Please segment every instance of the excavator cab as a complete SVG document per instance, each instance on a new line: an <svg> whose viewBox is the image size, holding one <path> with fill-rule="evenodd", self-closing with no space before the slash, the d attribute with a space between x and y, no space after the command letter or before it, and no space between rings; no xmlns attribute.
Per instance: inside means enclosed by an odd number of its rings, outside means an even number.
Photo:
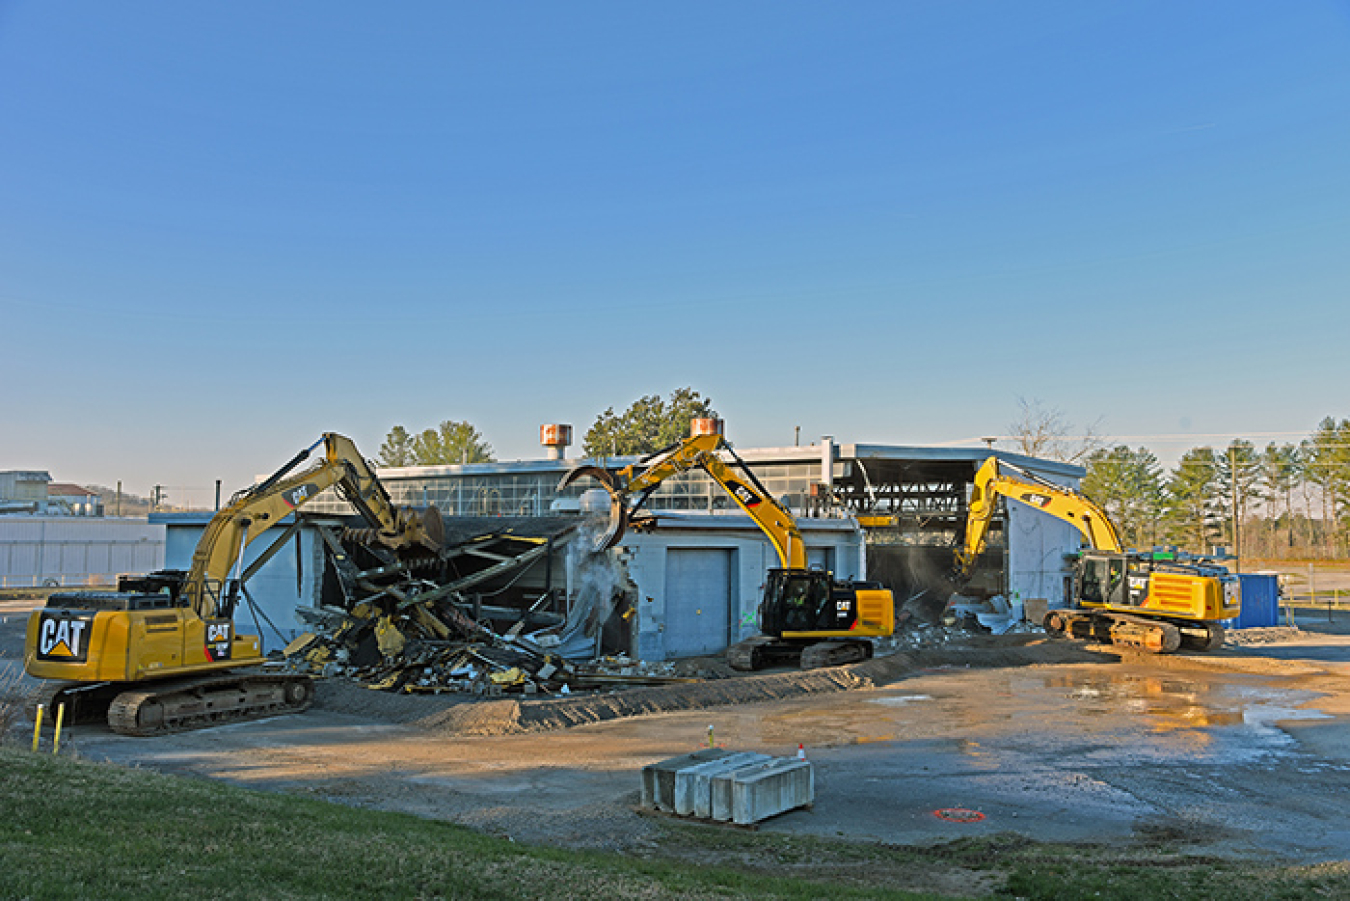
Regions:
<svg viewBox="0 0 1350 901"><path fill-rule="evenodd" d="M765 635L784 637L834 636L843 637L882 637L890 634L893 629L893 605L889 592L878 583L839 581L829 571L780 568L769 570L759 614L761 628Z"/></svg>
<svg viewBox="0 0 1350 901"><path fill-rule="evenodd" d="M1121 606L1137 604L1136 592L1131 590L1137 578L1131 580L1129 572L1137 570L1137 565L1124 554L1095 554L1084 552L1078 562L1079 599L1090 604ZM1144 573L1144 593L1146 594L1147 573Z"/></svg>
<svg viewBox="0 0 1350 901"><path fill-rule="evenodd" d="M772 569L768 573L763 601L760 608L761 626L766 634L776 635L785 632L813 632L821 629L832 630L840 628L830 602L832 581L829 573L821 571Z"/></svg>

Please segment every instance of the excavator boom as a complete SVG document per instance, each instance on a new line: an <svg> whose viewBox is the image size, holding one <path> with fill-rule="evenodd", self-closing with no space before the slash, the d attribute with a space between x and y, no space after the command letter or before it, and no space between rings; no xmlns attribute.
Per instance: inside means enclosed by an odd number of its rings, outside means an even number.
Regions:
<svg viewBox="0 0 1350 901"><path fill-rule="evenodd" d="M1123 550L1118 534L1104 511L1085 497L1071 489L1053 483L1024 469L991 456L981 466L976 474L969 504L964 544L957 550L957 570L958 582L967 578L986 543L988 530L1000 495L1020 501L1075 526L1092 549L1118 553Z"/></svg>
<svg viewBox="0 0 1350 901"><path fill-rule="evenodd" d="M237 493L209 522L197 546L182 591L190 607L206 618L219 612L229 616L229 602L221 592L247 546L267 530L326 489L334 486L371 526L381 544L394 549L420 548L434 554L443 542L443 523L436 508L421 510L394 506L385 488L350 439L335 433L327 433L263 482ZM326 450L323 458L307 470L292 475L291 471L322 445Z"/></svg>

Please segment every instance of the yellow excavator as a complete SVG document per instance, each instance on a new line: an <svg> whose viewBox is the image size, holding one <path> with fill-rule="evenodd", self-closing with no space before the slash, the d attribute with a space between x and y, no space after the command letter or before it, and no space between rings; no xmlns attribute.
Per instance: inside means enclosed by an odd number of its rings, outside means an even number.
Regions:
<svg viewBox="0 0 1350 901"><path fill-rule="evenodd" d="M119 578L118 591L58 592L29 617L24 658L26 671L37 678L63 681L46 693L48 705L66 705L68 718L90 721L105 713L112 730L127 735L148 735L307 709L314 687L308 675L264 671L259 637L236 633L233 617L243 587L240 569L244 548L323 490L333 485L371 525L376 541L393 551L421 555L438 551L443 542L443 526L438 510L397 507L349 438L327 432L268 479L236 494L208 523L187 571L169 570ZM321 445L325 456L305 471L291 473Z"/></svg>
<svg viewBox="0 0 1350 901"><path fill-rule="evenodd" d="M1113 524L1100 508L1082 495L991 455L978 469L969 505L964 544L956 550L956 583L966 583L984 546L999 496L1018 501L1075 526L1088 544L1073 564L1073 608L1049 610L1043 623L1050 633L1142 648L1153 653L1169 653L1183 647L1193 650L1216 650L1225 640L1221 621L1239 616L1241 597L1239 578L1218 565L1179 562L1160 553L1125 551Z"/></svg>
<svg viewBox="0 0 1350 901"><path fill-rule="evenodd" d="M835 580L831 572L809 569L804 542L794 518L769 493L724 440L720 420L694 419L690 437L615 473L598 466L581 466L566 473L559 486L559 492L586 476L596 479L610 493L612 515L607 530L595 543L596 551L615 546L647 497L667 477L696 468L703 469L762 530L778 554L781 567L769 570L759 611L759 626L762 633L732 646L727 652L728 663L737 670L753 671L777 664L799 665L803 670L854 662L872 657L872 638L891 636L894 628L894 602L890 591L875 583Z"/></svg>

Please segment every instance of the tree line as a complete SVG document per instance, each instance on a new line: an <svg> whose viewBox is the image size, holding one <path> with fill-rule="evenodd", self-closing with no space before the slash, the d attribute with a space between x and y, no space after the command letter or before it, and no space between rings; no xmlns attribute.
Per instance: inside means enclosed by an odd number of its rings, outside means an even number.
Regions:
<svg viewBox="0 0 1350 901"><path fill-rule="evenodd" d="M1021 453L1085 465L1082 492L1107 512L1127 546L1142 548L1171 545L1196 553L1208 553L1215 545L1236 549L1241 556L1274 559L1340 558L1350 554L1350 419L1325 418L1308 437L1296 443L1268 443L1263 449L1241 438L1221 448L1202 446L1185 451L1174 467L1166 470L1147 447L1105 446L1093 427L1077 442L1065 438L1069 428L1060 413L1022 400L1022 417L1011 426L1013 443ZM692 418L717 418L710 399L687 387L674 390L667 399L657 395L642 396L621 413L611 407L598 414L582 440L582 454L598 458L652 453L686 438ZM414 434L401 425L392 428L379 450L378 463L386 467L494 462L492 447L470 422L449 420Z"/></svg>
<svg viewBox="0 0 1350 901"><path fill-rule="evenodd" d="M1148 448L1119 445L1092 449L1082 461L1088 471L1081 485L1083 493L1105 509L1128 546L1144 548L1170 544L1200 554L1217 545L1235 549L1240 556L1268 559L1315 559L1344 557L1350 549L1350 419L1325 418L1307 438L1295 443L1269 443L1262 449L1240 438L1221 448L1202 446L1185 451L1173 468L1165 470Z"/></svg>
<svg viewBox="0 0 1350 901"><path fill-rule="evenodd" d="M650 454L676 443L689 435L690 421L696 418L718 418L709 400L690 387L676 388L667 400L656 394L640 397L620 414L611 406L598 415L583 437L582 452L587 457L621 456ZM483 463L495 461L491 446L473 425L465 421L447 420L438 426L413 433L401 425L393 426L378 451L377 462L386 467Z"/></svg>

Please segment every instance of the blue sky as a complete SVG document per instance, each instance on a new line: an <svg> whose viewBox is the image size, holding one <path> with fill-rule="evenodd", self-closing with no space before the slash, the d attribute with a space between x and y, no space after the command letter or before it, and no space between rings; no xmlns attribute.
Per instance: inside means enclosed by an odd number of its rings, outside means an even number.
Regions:
<svg viewBox="0 0 1350 901"><path fill-rule="evenodd" d="M1196 444L1299 439L1326 416L1347 417L1350 260L1350 7L1347 2L707 3L47 3L0 0L0 423L0 469L45 468L59 481L170 487L171 500L207 502L215 478L237 489L328 429L347 433L372 456L390 427L473 421L503 459L536 458L539 423L572 422L579 436L602 410L688 385L711 397L739 446L777 446L830 434L847 443L954 444L1008 432L1024 398L1167 459Z"/></svg>

